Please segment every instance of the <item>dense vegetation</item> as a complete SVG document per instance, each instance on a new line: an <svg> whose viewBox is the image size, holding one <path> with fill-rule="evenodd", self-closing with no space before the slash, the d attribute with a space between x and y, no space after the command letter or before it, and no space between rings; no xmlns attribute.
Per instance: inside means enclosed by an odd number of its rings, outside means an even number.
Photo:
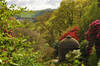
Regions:
<svg viewBox="0 0 100 66"><path fill-rule="evenodd" d="M51 12L46 12L43 14L37 17L35 22L32 22L28 20L23 19L25 20L20 21L15 18L15 15L19 15L27 10L24 8L20 8L16 10L14 9L15 7L15 5L13 5L9 8L7 7L7 3L4 0L0 1L0 66L39 66L62 66L60 65L67 66L65 65L70 66L68 65L75 66L79 66L77 65L85 66L85 60L80 61L79 59L82 58L87 58L81 55L84 54L86 50L87 44L88 46L88 41L85 40L84 32L85 34L86 30L87 32L88 26L93 20L100 19L100 7L97 6L98 2L95 0L74 0L76 1L70 0L62 0L62 1L59 8ZM74 26L78 26L80 29L80 31L78 33L80 45L80 51L70 52L66 55L66 57L68 61L66 64L66 62L61 63L53 62L52 59L56 58L54 52L55 54L55 50L54 47L55 47L60 36L64 34L66 32L72 29L73 29ZM88 60L88 62L91 66L95 66L96 62L96 56L94 46L93 48L94 51L93 51ZM34 15L34 12L28 11L27 12L33 13ZM99 66L100 62L98 62L98 66Z"/></svg>

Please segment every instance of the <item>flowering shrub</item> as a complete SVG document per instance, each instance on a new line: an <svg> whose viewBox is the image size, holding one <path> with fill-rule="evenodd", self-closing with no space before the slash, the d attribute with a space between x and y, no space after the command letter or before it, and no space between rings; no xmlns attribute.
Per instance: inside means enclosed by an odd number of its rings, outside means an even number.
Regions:
<svg viewBox="0 0 100 66"><path fill-rule="evenodd" d="M13 10L13 9L11 10L7 8L7 4L6 4L5 0L1 1L0 2L0 66L12 66L16 65L25 64L27 62L30 64L34 60L32 60L34 57L34 59L37 57L33 56L34 55L35 55L35 51L34 54L33 54L31 53L33 53L33 50L30 44L32 43L28 42L25 42L25 39L21 38L19 38L15 37L13 32L14 30L14 28L16 28L22 25L21 24L20 22L15 19L16 20L10 20L9 18L16 14L21 12L23 10L18 9L20 10ZM31 56L30 57L30 52L32 55ZM28 60L25 60L25 56L26 58ZM32 57L32 59L30 59L31 57ZM28 51L27 49L28 47Z"/></svg>
<svg viewBox="0 0 100 66"><path fill-rule="evenodd" d="M67 32L58 39L60 40L64 39L67 35L69 35L76 39L77 40L79 40L78 34L77 34L80 29L76 26L75 27L71 29L71 30Z"/></svg>
<svg viewBox="0 0 100 66"><path fill-rule="evenodd" d="M87 32L85 33L87 37L85 37L89 40L92 40L90 39L94 40L97 39L95 38L100 39L100 20L96 20L94 21L90 24Z"/></svg>

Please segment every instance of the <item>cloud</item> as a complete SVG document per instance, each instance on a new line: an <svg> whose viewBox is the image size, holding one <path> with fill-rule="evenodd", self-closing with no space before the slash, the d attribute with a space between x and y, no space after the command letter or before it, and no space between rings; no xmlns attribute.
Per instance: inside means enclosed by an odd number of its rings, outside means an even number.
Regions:
<svg viewBox="0 0 100 66"><path fill-rule="evenodd" d="M61 0L6 0L8 3L8 5L15 4L18 6L22 7L26 7L31 10L40 10L50 8L54 9L55 8L59 7Z"/></svg>
<svg viewBox="0 0 100 66"><path fill-rule="evenodd" d="M48 2L47 0L48 4L55 5L53 6L60 5L58 4L62 1L60 0L48 0Z"/></svg>

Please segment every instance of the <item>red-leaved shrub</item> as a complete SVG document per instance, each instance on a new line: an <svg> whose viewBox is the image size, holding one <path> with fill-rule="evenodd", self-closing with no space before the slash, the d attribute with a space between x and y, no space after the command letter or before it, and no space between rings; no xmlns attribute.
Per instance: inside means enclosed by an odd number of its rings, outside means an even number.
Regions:
<svg viewBox="0 0 100 66"><path fill-rule="evenodd" d="M79 40L78 34L77 34L80 29L76 26L69 31L62 35L59 39L60 40L64 39L65 37L69 35L77 40Z"/></svg>

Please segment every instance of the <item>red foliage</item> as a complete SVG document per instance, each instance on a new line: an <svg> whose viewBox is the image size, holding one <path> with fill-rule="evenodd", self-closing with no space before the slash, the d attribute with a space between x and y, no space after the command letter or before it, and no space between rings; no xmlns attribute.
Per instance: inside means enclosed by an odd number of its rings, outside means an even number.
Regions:
<svg viewBox="0 0 100 66"><path fill-rule="evenodd" d="M88 53L91 54L92 52L92 47L87 47L89 48Z"/></svg>
<svg viewBox="0 0 100 66"><path fill-rule="evenodd" d="M5 62L7 65L9 61L7 60L5 60Z"/></svg>
<svg viewBox="0 0 100 66"><path fill-rule="evenodd" d="M58 39L61 40L65 38L65 37L69 35L77 40L79 40L79 38L77 34L77 32L80 30L77 26L75 27L69 31L67 32Z"/></svg>
<svg viewBox="0 0 100 66"><path fill-rule="evenodd" d="M5 33L9 32L5 29L2 31Z"/></svg>
<svg viewBox="0 0 100 66"><path fill-rule="evenodd" d="M94 44L95 40L98 39L100 40L100 20L97 20L93 21L93 22L89 24L89 28L88 29L86 33L85 31L85 37L89 42L89 50L88 51L90 55L92 51L92 49L91 45ZM100 48L100 46L97 44L95 44L95 48L98 49Z"/></svg>
<svg viewBox="0 0 100 66"><path fill-rule="evenodd" d="M3 32L8 34L13 37L14 37L14 34L12 30L9 30L9 31L6 29L4 29Z"/></svg>
<svg viewBox="0 0 100 66"><path fill-rule="evenodd" d="M89 23L89 27L86 33L85 34L87 40L93 40L97 39L95 38L100 39L100 20L97 20L93 21L90 25Z"/></svg>
<svg viewBox="0 0 100 66"><path fill-rule="evenodd" d="M10 35L13 37L14 37L14 34L12 30L11 30L7 33Z"/></svg>
<svg viewBox="0 0 100 66"><path fill-rule="evenodd" d="M7 51L7 49L5 48L3 48L2 51L3 52Z"/></svg>

